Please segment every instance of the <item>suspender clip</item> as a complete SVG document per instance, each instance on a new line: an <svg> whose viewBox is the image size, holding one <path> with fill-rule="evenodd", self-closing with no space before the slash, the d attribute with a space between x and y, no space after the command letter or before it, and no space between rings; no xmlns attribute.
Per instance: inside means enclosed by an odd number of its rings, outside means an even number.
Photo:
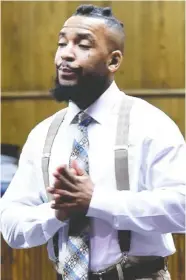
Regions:
<svg viewBox="0 0 186 280"><path fill-rule="evenodd" d="M50 158L51 154L52 153L44 153L43 156L43 158Z"/></svg>

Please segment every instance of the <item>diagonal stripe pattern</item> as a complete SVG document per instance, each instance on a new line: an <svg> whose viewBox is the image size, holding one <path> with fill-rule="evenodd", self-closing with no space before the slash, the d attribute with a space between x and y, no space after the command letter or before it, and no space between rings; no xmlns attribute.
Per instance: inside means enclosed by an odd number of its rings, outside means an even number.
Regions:
<svg viewBox="0 0 186 280"><path fill-rule="evenodd" d="M79 232L75 234L72 234L69 229L69 238L67 244L66 251L66 255L64 263L63 274L62 273L63 280L88 280L89 252L89 226L88 222L84 223L83 227L80 227ZM74 121L77 125L77 134L74 140L73 145L72 152L69 161L69 167L71 164L72 160L75 160L79 163L77 164L89 174L89 169L88 150L89 146L87 126L91 123L93 119L83 111L82 111L75 117ZM71 219L69 228L71 228L72 227L73 219ZM84 221L86 219L83 217Z"/></svg>

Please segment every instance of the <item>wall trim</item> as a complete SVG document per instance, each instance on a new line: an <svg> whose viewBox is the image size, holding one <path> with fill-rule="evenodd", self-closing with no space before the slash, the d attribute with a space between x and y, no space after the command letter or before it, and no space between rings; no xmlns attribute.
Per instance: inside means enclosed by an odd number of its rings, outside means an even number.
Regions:
<svg viewBox="0 0 186 280"><path fill-rule="evenodd" d="M128 89L124 90L126 94L133 96L146 97L185 97L186 93L186 89ZM1 98L2 102L4 100L9 100L28 99L53 99L50 95L49 91L5 91L7 92L2 92Z"/></svg>

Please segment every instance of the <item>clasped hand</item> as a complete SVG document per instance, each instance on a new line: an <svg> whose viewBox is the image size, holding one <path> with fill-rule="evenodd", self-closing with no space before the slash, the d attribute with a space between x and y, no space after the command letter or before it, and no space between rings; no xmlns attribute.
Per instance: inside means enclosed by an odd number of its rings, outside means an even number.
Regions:
<svg viewBox="0 0 186 280"><path fill-rule="evenodd" d="M57 168L53 175L55 179L53 187L46 188L48 192L53 195L54 200L52 202L51 207L56 210L56 217L60 220L64 220L74 215L74 214L81 213L85 215L87 211L92 197L93 189L94 185L87 173L83 170L79 168L77 162L73 161L69 169L65 164Z"/></svg>

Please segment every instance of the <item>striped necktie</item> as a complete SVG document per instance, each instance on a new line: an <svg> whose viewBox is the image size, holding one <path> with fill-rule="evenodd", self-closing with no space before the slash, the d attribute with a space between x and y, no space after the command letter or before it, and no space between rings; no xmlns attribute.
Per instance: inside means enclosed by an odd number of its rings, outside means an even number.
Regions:
<svg viewBox="0 0 186 280"><path fill-rule="evenodd" d="M88 219L83 216L76 216L75 218L70 220L69 229L69 237L67 243L65 260L64 262L63 275L62 273L63 280L88 280L89 258L89 226ZM70 167L72 160L76 160L80 168L84 170L89 174L89 169L88 150L89 146L88 135L88 125L94 120L82 110L81 112L77 114L73 122L77 123L77 132L73 144L72 152L70 156L69 165Z"/></svg>

